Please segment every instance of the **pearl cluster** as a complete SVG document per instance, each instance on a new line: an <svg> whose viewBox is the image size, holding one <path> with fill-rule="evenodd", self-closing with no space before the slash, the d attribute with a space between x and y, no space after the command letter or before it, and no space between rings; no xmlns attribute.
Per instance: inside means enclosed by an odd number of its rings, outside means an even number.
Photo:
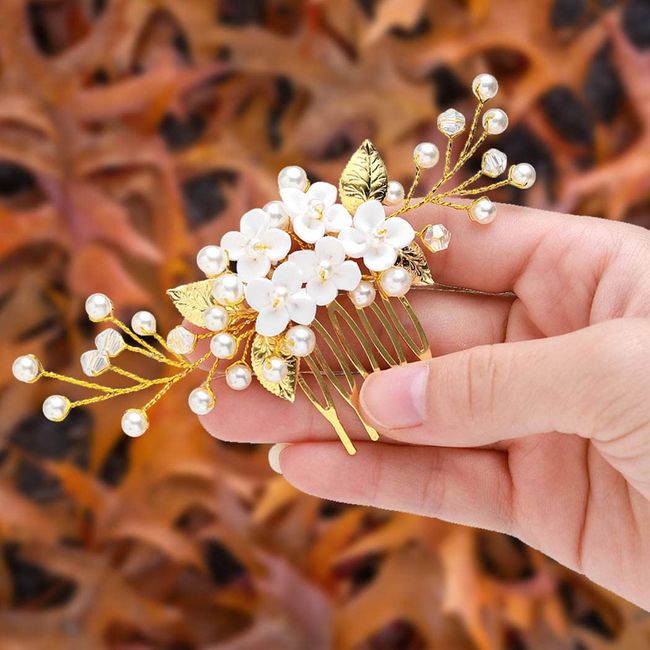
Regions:
<svg viewBox="0 0 650 650"><path fill-rule="evenodd" d="M464 115L451 107L439 115L437 121L438 130L451 141L466 130L466 120ZM479 109L488 101L494 98L498 93L499 85L495 77L484 72L475 77L472 84L472 89L479 102ZM425 170L436 166L441 158L439 148L432 142L421 142L414 148L413 157L417 170ZM485 135L500 135L508 128L509 122L507 114L501 108L489 108L483 115L481 121ZM481 171L485 176L495 178L504 173L507 167L507 155L496 149L490 149L483 154ZM491 223L496 215L496 205L486 197L481 197L469 205L467 210L471 220L481 224ZM508 181L514 186L521 189L528 189L535 183L536 175L534 168L529 163L521 163L510 167ZM401 205L405 199L404 187L399 181L391 180L388 185L384 203L390 206ZM424 243L433 252L438 252L447 248L449 241L448 236L427 241L423 238Z"/></svg>

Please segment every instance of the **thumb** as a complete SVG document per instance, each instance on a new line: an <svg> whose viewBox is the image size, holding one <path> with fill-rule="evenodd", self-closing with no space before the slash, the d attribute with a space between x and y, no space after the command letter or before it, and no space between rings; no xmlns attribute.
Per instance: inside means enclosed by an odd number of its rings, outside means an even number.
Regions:
<svg viewBox="0 0 650 650"><path fill-rule="evenodd" d="M380 431L399 441L454 447L475 447L524 436L552 431L577 434L607 446L608 454L626 456L631 448L644 452L650 462L650 403L645 395L650 378L650 321L622 318L552 338L476 347L430 360L394 368L370 375L364 383L360 398L364 416Z"/></svg>

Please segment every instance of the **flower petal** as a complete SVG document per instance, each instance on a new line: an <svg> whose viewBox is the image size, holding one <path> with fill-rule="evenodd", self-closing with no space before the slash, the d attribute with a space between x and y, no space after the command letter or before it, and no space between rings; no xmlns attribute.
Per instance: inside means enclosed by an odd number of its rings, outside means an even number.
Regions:
<svg viewBox="0 0 650 650"><path fill-rule="evenodd" d="M240 224L240 231L249 239L258 235L268 227L269 221L269 215L264 210L257 208L247 212L241 217Z"/></svg>
<svg viewBox="0 0 650 650"><path fill-rule="evenodd" d="M415 236L415 233L413 228L409 222L399 217L391 217L386 220L385 225L387 232L385 241L396 249L401 249L411 244Z"/></svg>
<svg viewBox="0 0 650 650"><path fill-rule="evenodd" d="M260 235L260 242L266 247L265 252L268 257L272 262L276 262L287 256L291 248L291 236L286 232L276 228L271 228Z"/></svg>
<svg viewBox="0 0 650 650"><path fill-rule="evenodd" d="M302 277L303 282L308 280L318 273L318 260L314 251L310 250L303 250L292 253L289 257L289 261L295 264L299 267Z"/></svg>
<svg viewBox="0 0 650 650"><path fill-rule="evenodd" d="M236 261L243 255L247 242L247 238L241 233L237 231L229 231L222 236L221 243L221 247L227 251L230 260Z"/></svg>
<svg viewBox="0 0 650 650"><path fill-rule="evenodd" d="M287 307L291 320L299 324L308 325L315 319L317 307L313 299L306 291L302 290L291 295L287 303Z"/></svg>
<svg viewBox="0 0 650 650"><path fill-rule="evenodd" d="M315 200L322 202L326 209L331 206L336 202L337 194L337 188L331 184L323 182L316 182L310 186L306 194L308 201Z"/></svg>
<svg viewBox="0 0 650 650"><path fill-rule="evenodd" d="M334 270L333 277L333 282L339 290L353 291L358 286L362 276L358 264L350 260L346 260Z"/></svg>
<svg viewBox="0 0 650 650"><path fill-rule="evenodd" d="M325 209L324 214L325 223L327 232L339 233L343 228L352 226L352 217L342 204L335 204Z"/></svg>
<svg viewBox="0 0 650 650"><path fill-rule="evenodd" d="M381 203L377 200L369 200L360 205L356 211L353 220L354 227L359 230L365 233L371 233L385 221L385 212Z"/></svg>
<svg viewBox="0 0 650 650"><path fill-rule="evenodd" d="M377 272L383 271L393 266L397 258L397 250L392 246L385 243L381 243L368 249L363 258L364 263L369 270Z"/></svg>
<svg viewBox="0 0 650 650"><path fill-rule="evenodd" d="M253 280L245 286L245 296L247 304L258 312L270 307L272 300L273 283L268 278L258 278Z"/></svg>
<svg viewBox="0 0 650 650"><path fill-rule="evenodd" d="M299 267L294 262L284 262L276 268L271 279L275 287L280 286L286 287L290 294L299 291L302 285L302 275Z"/></svg>
<svg viewBox="0 0 650 650"><path fill-rule="evenodd" d="M314 300L317 305L324 306L328 305L335 300L338 294L338 290L334 282L330 280L324 282L317 278L313 278L306 284L306 291L310 297Z"/></svg>
<svg viewBox="0 0 650 650"><path fill-rule="evenodd" d="M321 220L314 219L305 215L302 215L295 218L293 224L294 232L299 238L308 243L314 243L324 236L325 232L325 227L323 221Z"/></svg>
<svg viewBox="0 0 650 650"><path fill-rule="evenodd" d="M362 257L368 249L368 238L366 234L354 228L345 228L338 234L338 239L343 245L347 255L354 258Z"/></svg>
<svg viewBox="0 0 650 650"><path fill-rule="evenodd" d="M308 199L305 193L295 188L285 188L280 191L282 200L287 210L292 218L305 214L308 208Z"/></svg>
<svg viewBox="0 0 650 650"><path fill-rule="evenodd" d="M277 309L267 308L259 314L256 320L256 330L258 334L269 337L278 335L285 330L289 322L289 313L285 307Z"/></svg>
<svg viewBox="0 0 650 650"><path fill-rule="evenodd" d="M267 256L260 256L256 258L252 258L248 256L242 256L237 263L237 273L242 282L247 283L257 278L264 278L268 273L271 266L271 262Z"/></svg>
<svg viewBox="0 0 650 650"><path fill-rule="evenodd" d="M335 238L330 236L326 236L316 242L314 250L319 261L328 261L335 265L341 264L345 259L345 249L342 242Z"/></svg>

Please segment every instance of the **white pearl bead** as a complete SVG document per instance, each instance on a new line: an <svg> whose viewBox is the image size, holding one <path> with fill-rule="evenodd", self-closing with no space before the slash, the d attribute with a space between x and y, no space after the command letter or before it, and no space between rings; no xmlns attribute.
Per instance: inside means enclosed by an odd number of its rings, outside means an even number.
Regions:
<svg viewBox="0 0 650 650"><path fill-rule="evenodd" d="M237 351L238 343L234 336L228 333L220 333L212 337L210 344L211 353L218 359L229 359L233 357Z"/></svg>
<svg viewBox="0 0 650 650"><path fill-rule="evenodd" d="M244 390L249 387L252 381L252 374L250 369L246 364L238 363L229 367L226 371L226 384L232 389L238 391Z"/></svg>
<svg viewBox="0 0 650 650"><path fill-rule="evenodd" d="M177 354L189 354L195 349L197 338L195 334L182 326L178 326L169 331L166 341L167 345L171 351Z"/></svg>
<svg viewBox="0 0 650 650"><path fill-rule="evenodd" d="M209 413L215 408L215 399L212 392L203 387L198 387L192 390L188 398L188 404L191 411L195 414L201 416Z"/></svg>
<svg viewBox="0 0 650 650"><path fill-rule="evenodd" d="M231 306L239 303L243 300L244 294L244 287L239 277L232 273L226 273L216 278L212 292L213 296L218 303Z"/></svg>
<svg viewBox="0 0 650 650"><path fill-rule="evenodd" d="M223 249L216 245L208 245L199 250L197 257L197 265L202 272L208 277L215 277L224 272L228 265L228 259L227 255Z"/></svg>
<svg viewBox="0 0 650 650"><path fill-rule="evenodd" d="M522 189L527 189L533 186L536 181L536 171L534 167L528 163L520 163L511 167L511 172L510 179L513 184Z"/></svg>
<svg viewBox="0 0 650 650"><path fill-rule="evenodd" d="M280 383L288 376L288 367L286 362L281 357L273 356L266 359L263 364L262 372L266 380L272 383Z"/></svg>
<svg viewBox="0 0 650 650"><path fill-rule="evenodd" d="M388 184L386 195L384 201L385 204L390 205L394 205L399 204L403 202L405 197L405 191L403 185L399 182L394 180L390 180Z"/></svg>
<svg viewBox="0 0 650 650"><path fill-rule="evenodd" d="M423 169L428 169L433 167L438 163L440 156L439 150L437 146L430 142L422 142L415 147L413 155L415 163L417 166Z"/></svg>
<svg viewBox="0 0 650 650"><path fill-rule="evenodd" d="M391 297L402 297L410 290L412 282L412 278L410 274L406 269L399 267L393 267L381 273L380 280L380 285L385 295Z"/></svg>
<svg viewBox="0 0 650 650"><path fill-rule="evenodd" d="M266 204L263 209L269 216L269 227L287 230L290 224L290 219L289 214L281 201L275 200Z"/></svg>
<svg viewBox="0 0 650 650"><path fill-rule="evenodd" d="M475 77L472 84L472 88L475 95L478 99L484 102L494 98L498 92L499 86L497 79L492 74L483 73Z"/></svg>
<svg viewBox="0 0 650 650"><path fill-rule="evenodd" d="M157 325L155 316L150 311L139 311L132 316L131 326L133 331L137 334L143 336L148 336L153 335L156 331Z"/></svg>
<svg viewBox="0 0 650 650"><path fill-rule="evenodd" d="M349 293L350 297L355 307L361 309L369 306L374 302L376 295L376 291L375 287L372 283L365 280L362 280L356 288Z"/></svg>
<svg viewBox="0 0 650 650"><path fill-rule="evenodd" d="M491 200L486 197L482 197L473 204L470 209L470 215L471 219L481 224L489 224L495 219L497 211L496 205Z"/></svg>
<svg viewBox="0 0 650 650"><path fill-rule="evenodd" d="M37 358L33 355L29 354L16 358L12 365L12 372L14 377L19 381L26 383L33 383L40 378L42 371L41 365Z"/></svg>
<svg viewBox="0 0 650 650"><path fill-rule="evenodd" d="M113 305L111 300L105 295L100 293L96 293L88 297L85 304L86 313L91 321L95 322L99 322L110 317L113 311Z"/></svg>
<svg viewBox="0 0 650 650"><path fill-rule="evenodd" d="M316 344L316 337L312 329L306 326L301 325L297 325L290 328L285 335L285 339L286 347L289 353L297 357L307 357L314 351Z"/></svg>
<svg viewBox="0 0 650 650"><path fill-rule="evenodd" d="M304 169L298 166L293 165L283 168L278 175L278 185L280 189L294 188L303 191L307 190L307 184L308 182L307 175Z"/></svg>
<svg viewBox="0 0 650 650"><path fill-rule="evenodd" d="M48 420L56 422L59 422L65 419L69 412L71 405L70 401L67 397L59 395L52 395L45 400L42 407L43 413Z"/></svg>
<svg viewBox="0 0 650 650"><path fill-rule="evenodd" d="M496 108L486 111L483 117L483 125L489 135L498 135L503 133L507 129L509 122L507 114L503 110Z"/></svg>
<svg viewBox="0 0 650 650"><path fill-rule="evenodd" d="M223 307L217 306L205 311L203 315L204 324L207 329L214 332L219 332L227 328L229 317L228 312Z"/></svg>
<svg viewBox="0 0 650 650"><path fill-rule="evenodd" d="M139 409L128 409L123 415L121 421L121 427L123 432L130 437L138 437L144 434L149 427L149 421L145 412Z"/></svg>

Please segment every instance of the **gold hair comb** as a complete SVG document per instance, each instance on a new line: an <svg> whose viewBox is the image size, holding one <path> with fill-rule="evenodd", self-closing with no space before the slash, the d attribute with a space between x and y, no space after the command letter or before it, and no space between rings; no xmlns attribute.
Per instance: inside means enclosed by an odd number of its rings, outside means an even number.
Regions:
<svg viewBox="0 0 650 650"><path fill-rule="evenodd" d="M198 334L179 324L163 338L157 331L155 315L142 311L134 315L130 327L116 318L110 298L96 293L85 302L90 321L114 325L96 336L96 348L81 355L82 372L93 378L111 371L129 379L129 386L117 388L45 371L35 355L23 355L13 362L13 375L28 384L44 376L89 389L94 396L73 402L63 395L50 395L43 404L43 412L49 420L60 421L74 408L149 389L157 391L141 409L127 409L120 424L128 436L141 436L149 427L148 411L176 384L212 359L210 370L189 396L189 407L195 414L206 415L216 407L212 380L222 371L229 390L246 390L255 378L269 392L292 403L300 389L332 426L350 455L356 451L340 420L335 399L341 398L358 416L371 440L378 440L378 433L360 417L357 401L359 379L376 370L431 356L424 331L406 296L411 287L435 284L422 247L435 254L448 248L451 234L442 224L429 224L418 232L401 216L422 205L433 204L464 211L476 224L489 224L496 217L496 206L484 193L505 185L529 189L537 179L534 168L526 162L510 166L506 179L476 187L481 178L497 179L508 167L506 154L494 148L484 152L479 172L457 184L451 181L490 135L502 134L508 126L508 115L499 108L482 109L498 92L498 81L488 73L475 77L472 88L478 104L460 153L454 156L454 144L466 130L465 115L452 108L439 115L436 126L448 138L441 177L421 199L413 199L422 171L438 164L440 155L435 143L420 142L414 150L415 175L408 190L388 176L384 162L371 142L366 140L353 155L342 173L339 188L324 182L309 183L305 170L296 166L285 167L278 176L280 199L242 215L239 231L226 232L219 245L208 245L199 251L196 262L207 279L167 291L183 318L206 331ZM147 356L171 370L163 377L149 380L116 366L114 358L126 351ZM200 341L209 339L209 349L193 361L186 360ZM387 217L384 204L396 208Z"/></svg>

